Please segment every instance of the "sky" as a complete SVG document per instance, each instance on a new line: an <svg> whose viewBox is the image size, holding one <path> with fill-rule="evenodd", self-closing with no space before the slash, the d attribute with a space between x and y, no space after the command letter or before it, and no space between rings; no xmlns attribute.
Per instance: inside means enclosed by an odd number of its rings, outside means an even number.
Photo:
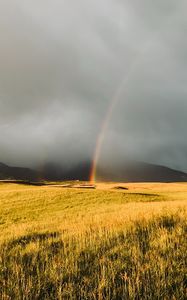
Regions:
<svg viewBox="0 0 187 300"><path fill-rule="evenodd" d="M124 162L130 157L137 160L164 165L187 172L187 132L186 128L187 106L187 38L187 0L159 0L155 1L143 0L0 0L0 161L13 165L35 167L50 162L71 166L93 158L97 141L113 99L116 99L104 135L100 151L100 160Z"/></svg>

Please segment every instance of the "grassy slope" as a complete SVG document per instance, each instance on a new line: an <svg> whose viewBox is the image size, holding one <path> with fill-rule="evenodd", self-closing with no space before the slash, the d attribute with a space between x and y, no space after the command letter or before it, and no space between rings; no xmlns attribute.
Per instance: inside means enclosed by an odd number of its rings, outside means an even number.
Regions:
<svg viewBox="0 0 187 300"><path fill-rule="evenodd" d="M0 184L0 255L0 298L5 299L173 299L185 299L186 293L186 281L185 276L187 272L185 263L187 249L185 234L187 230L186 215L185 211L187 195L187 184L128 184L129 191L114 189L114 184L100 184L96 190L66 189L59 187L38 187Z"/></svg>

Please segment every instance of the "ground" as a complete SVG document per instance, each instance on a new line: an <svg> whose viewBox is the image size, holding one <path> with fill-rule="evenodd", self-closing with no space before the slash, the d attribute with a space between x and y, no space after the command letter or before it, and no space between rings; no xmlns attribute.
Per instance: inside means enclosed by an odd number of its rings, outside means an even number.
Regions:
<svg viewBox="0 0 187 300"><path fill-rule="evenodd" d="M187 199L187 183L96 183L96 189L81 188L84 183L71 183L70 187L66 187L66 183L58 183L41 187L3 183L0 183L0 298L5 299L185 299L187 295L187 271L186 260L187 246L185 236L187 229L186 215Z"/></svg>

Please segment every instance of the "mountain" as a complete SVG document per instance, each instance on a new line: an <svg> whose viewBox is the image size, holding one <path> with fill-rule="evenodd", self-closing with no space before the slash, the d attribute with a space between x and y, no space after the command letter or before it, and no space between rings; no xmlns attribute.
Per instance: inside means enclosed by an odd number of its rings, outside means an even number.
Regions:
<svg viewBox="0 0 187 300"><path fill-rule="evenodd" d="M187 182L187 174L183 172L179 171L163 166L141 162L129 161L130 162L118 165L106 166L104 167L98 166L97 171L97 178L99 181L134 182ZM73 168L69 169L64 169L58 165L50 164L46 165L43 169L43 174L41 174L41 177L49 180L81 180L85 181L89 180L90 176L90 172L92 163L88 161L79 164Z"/></svg>
<svg viewBox="0 0 187 300"><path fill-rule="evenodd" d="M187 182L187 174L183 172L179 171L163 166L157 165L141 162L128 161L130 162L118 165L106 166L104 167L98 166L97 171L97 179L100 181L129 182ZM91 167L92 166L91 162L87 161L88 162L81 163L76 166L72 168L67 169L55 164L47 164L39 170L35 171L28 168L12 167L2 163L0 163L0 180L7 179L35 181L41 179L53 181L68 180L81 180L85 181L89 180Z"/></svg>
<svg viewBox="0 0 187 300"><path fill-rule="evenodd" d="M113 166L102 168L98 168L97 175L98 180L113 181L120 182L118 181L131 182L187 182L187 173L176 170L163 166L141 162L131 161L123 165Z"/></svg>
<svg viewBox="0 0 187 300"><path fill-rule="evenodd" d="M3 163L0 163L0 180L10 179L13 180L20 180L37 181L38 179L38 172L35 171L28 168L14 167L9 166Z"/></svg>

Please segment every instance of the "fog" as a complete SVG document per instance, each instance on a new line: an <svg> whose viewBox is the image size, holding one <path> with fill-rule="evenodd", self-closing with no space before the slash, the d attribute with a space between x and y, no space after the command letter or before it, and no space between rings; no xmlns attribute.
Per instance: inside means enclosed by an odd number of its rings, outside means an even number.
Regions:
<svg viewBox="0 0 187 300"><path fill-rule="evenodd" d="M62 165L73 165L93 158L98 137L112 100L117 96L117 100L108 123L101 149L100 160L124 161L130 157L137 160L160 164L187 171L187 132L186 128L187 106L187 41L186 37L187 21L187 2L183 0L159 0L155 1L145 0L52 0L0 0L0 161L13 165L36 167L49 162L58 163Z"/></svg>

